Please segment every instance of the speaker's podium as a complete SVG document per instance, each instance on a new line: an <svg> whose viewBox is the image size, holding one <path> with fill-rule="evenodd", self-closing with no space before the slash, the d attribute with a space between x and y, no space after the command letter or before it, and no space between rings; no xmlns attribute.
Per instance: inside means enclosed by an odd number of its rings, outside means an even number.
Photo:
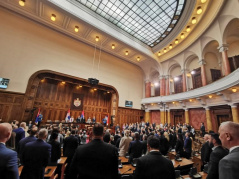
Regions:
<svg viewBox="0 0 239 179"><path fill-rule="evenodd" d="M88 78L88 83L90 83L92 85L98 85L99 81L98 79L94 78Z"/></svg>

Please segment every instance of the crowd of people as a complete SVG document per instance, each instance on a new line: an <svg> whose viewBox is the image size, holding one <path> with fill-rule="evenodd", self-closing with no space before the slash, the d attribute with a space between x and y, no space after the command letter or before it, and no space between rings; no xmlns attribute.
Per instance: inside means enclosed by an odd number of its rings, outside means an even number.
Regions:
<svg viewBox="0 0 239 179"><path fill-rule="evenodd" d="M67 167L65 171L65 178L78 178L79 175L85 178L110 178L114 179L118 177L118 157L129 157L129 163L133 163L134 159L138 159L134 176L136 179L143 178L153 178L160 175L164 178L175 178L174 169L172 162L164 157L170 150L175 150L178 156L190 159L192 155L192 151L195 151L193 144L195 137L195 129L188 124L177 124L176 126L167 124L158 124L146 122L125 124L121 127L117 124L114 131L109 129L105 129L103 124L96 123L92 130L86 129L81 129L76 125L71 123L66 125L59 124L56 128L52 125L39 128L30 122L27 124L23 122L14 121L11 124L7 123L0 123L0 159L1 157L0 168L1 178L19 178L17 169L19 165L24 165L20 179L44 178L44 171L45 167L51 165L56 166L61 156L61 149L63 149L63 156L67 157ZM232 122L223 122L219 129L219 134L212 132L204 135L205 143L202 145L201 154L202 163L206 166L208 174L207 178L219 179L230 178L234 178L239 174L237 168L239 161L238 157L239 153L239 124ZM15 133L15 151L5 147L8 140L13 137Z"/></svg>

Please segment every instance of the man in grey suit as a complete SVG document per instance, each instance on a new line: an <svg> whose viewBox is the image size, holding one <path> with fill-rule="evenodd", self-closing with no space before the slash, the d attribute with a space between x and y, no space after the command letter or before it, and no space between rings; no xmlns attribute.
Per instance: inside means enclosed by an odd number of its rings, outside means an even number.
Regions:
<svg viewBox="0 0 239 179"><path fill-rule="evenodd" d="M228 149L229 149L229 154L219 161L219 179L234 179L239 177L239 167L238 169L239 163L239 124L234 122L228 121L221 123L221 124L219 128L220 137L219 137L222 143L222 146Z"/></svg>

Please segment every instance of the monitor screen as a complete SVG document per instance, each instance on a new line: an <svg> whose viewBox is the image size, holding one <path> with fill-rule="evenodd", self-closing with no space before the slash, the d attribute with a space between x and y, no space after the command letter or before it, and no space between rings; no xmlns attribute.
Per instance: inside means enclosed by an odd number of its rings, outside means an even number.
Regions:
<svg viewBox="0 0 239 179"><path fill-rule="evenodd" d="M133 107L133 102L131 101L125 101L125 107Z"/></svg>
<svg viewBox="0 0 239 179"><path fill-rule="evenodd" d="M9 79L1 78L0 79L0 89L6 89L8 85L9 81Z"/></svg>

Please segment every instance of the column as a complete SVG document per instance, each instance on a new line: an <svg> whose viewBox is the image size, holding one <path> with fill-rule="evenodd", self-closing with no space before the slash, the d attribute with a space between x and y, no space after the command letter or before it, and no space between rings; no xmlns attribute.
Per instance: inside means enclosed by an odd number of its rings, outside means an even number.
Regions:
<svg viewBox="0 0 239 179"><path fill-rule="evenodd" d="M239 123L239 119L238 114L237 104L232 104L231 107L232 112L233 122Z"/></svg>
<svg viewBox="0 0 239 179"><path fill-rule="evenodd" d="M165 116L166 118L164 109L160 109L160 120L162 124L165 124L166 120L165 122Z"/></svg>
<svg viewBox="0 0 239 179"><path fill-rule="evenodd" d="M187 91L186 82L186 73L185 75L186 70L184 69L181 70L181 71L183 83L183 92L186 92Z"/></svg>
<svg viewBox="0 0 239 179"><path fill-rule="evenodd" d="M224 74L226 76L231 73L230 65L229 63L227 51L228 51L228 46L227 44L223 44L217 48L220 50L218 51L222 53L222 62Z"/></svg>
<svg viewBox="0 0 239 179"><path fill-rule="evenodd" d="M145 122L150 122L151 124L151 114L149 110L145 110Z"/></svg>
<svg viewBox="0 0 239 179"><path fill-rule="evenodd" d="M164 76L160 76L160 96L164 96L165 94L165 80Z"/></svg>
<svg viewBox="0 0 239 179"><path fill-rule="evenodd" d="M151 82L148 80L146 80L145 83L145 98L151 97Z"/></svg>
<svg viewBox="0 0 239 179"><path fill-rule="evenodd" d="M188 124L189 124L189 113L188 109L185 109L185 123Z"/></svg>
<svg viewBox="0 0 239 179"><path fill-rule="evenodd" d="M168 109L167 113L168 111L168 124L171 124L171 120L170 109Z"/></svg>
<svg viewBox="0 0 239 179"><path fill-rule="evenodd" d="M205 66L206 64L205 59L204 61L203 59L199 61L199 63L201 66L201 72L202 86L206 86L207 84L206 77L206 73Z"/></svg>
<svg viewBox="0 0 239 179"><path fill-rule="evenodd" d="M212 130L212 124L210 112L210 108L209 107L205 107L206 112L206 116L207 128L208 131Z"/></svg>
<svg viewBox="0 0 239 179"><path fill-rule="evenodd" d="M166 79L166 95L169 95L170 93L170 88L169 90L170 86L169 88L170 82L170 77L171 76L167 75L165 81Z"/></svg>

